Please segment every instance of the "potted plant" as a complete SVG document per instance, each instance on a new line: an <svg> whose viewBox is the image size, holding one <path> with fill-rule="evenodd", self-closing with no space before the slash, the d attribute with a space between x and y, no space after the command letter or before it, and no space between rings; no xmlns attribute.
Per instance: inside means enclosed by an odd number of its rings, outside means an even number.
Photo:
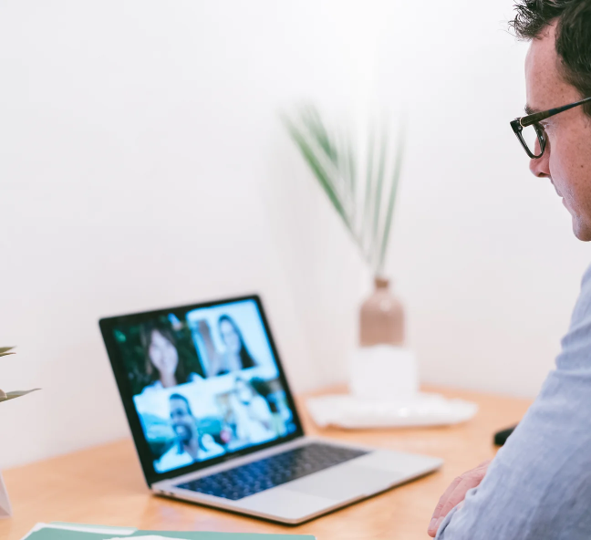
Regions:
<svg viewBox="0 0 591 540"><path fill-rule="evenodd" d="M350 137L334 129L330 129L314 105L302 106L293 116L284 116L284 122L291 136L357 247L361 256L374 275L374 292L362 305L360 311L359 338L361 347L385 344L400 347L404 342L405 330L404 311L400 302L389 290L389 280L384 272L403 157L404 139L401 131L397 141L392 149L386 129L370 129L365 153L357 152Z"/></svg>
<svg viewBox="0 0 591 540"><path fill-rule="evenodd" d="M5 518L11 516L12 511L6 488L0 472L0 518ZM38 389L23 391L6 392L0 388L0 402L11 400L20 397ZM14 354L13 347L0 347L0 357L8 356Z"/></svg>

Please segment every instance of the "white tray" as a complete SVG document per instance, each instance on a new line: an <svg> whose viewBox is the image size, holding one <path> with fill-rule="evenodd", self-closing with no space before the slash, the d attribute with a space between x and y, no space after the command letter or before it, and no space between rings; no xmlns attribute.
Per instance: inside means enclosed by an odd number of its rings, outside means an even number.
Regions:
<svg viewBox="0 0 591 540"><path fill-rule="evenodd" d="M438 394L419 393L412 397L401 400L393 400L389 401L364 399L348 394L322 396L308 399L307 405L314 422L322 428L330 425L348 429L447 425L460 423L469 420L478 412L478 404L458 399L448 399Z"/></svg>

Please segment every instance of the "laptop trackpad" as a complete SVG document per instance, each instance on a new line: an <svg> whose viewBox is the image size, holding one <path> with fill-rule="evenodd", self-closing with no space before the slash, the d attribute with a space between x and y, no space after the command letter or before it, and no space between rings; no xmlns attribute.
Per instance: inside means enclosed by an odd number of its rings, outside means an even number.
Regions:
<svg viewBox="0 0 591 540"><path fill-rule="evenodd" d="M282 487L284 489L323 497L337 501L345 500L375 493L391 486L404 477L401 473L374 469L352 464L343 464L292 482Z"/></svg>

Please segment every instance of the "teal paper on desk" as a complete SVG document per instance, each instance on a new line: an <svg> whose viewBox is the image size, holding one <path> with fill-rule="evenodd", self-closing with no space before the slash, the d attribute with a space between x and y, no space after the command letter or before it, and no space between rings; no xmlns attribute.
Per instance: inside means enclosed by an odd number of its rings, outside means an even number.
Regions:
<svg viewBox="0 0 591 540"><path fill-rule="evenodd" d="M96 533L75 531L53 528L44 528L29 535L25 540L106 540L114 537L119 538L131 538L152 535L190 540L315 540L314 536L304 535L261 534L245 533L225 533L203 532L169 531L137 531L130 535L121 536L111 533Z"/></svg>
<svg viewBox="0 0 591 540"><path fill-rule="evenodd" d="M104 540L114 535L108 535L97 533L82 532L53 528L45 528L32 533L26 537L26 540Z"/></svg>
<svg viewBox="0 0 591 540"><path fill-rule="evenodd" d="M180 538L188 540L315 540L315 537L307 535L289 535L242 533L225 533L203 532L188 532L138 531L129 537L139 537L152 534L165 537Z"/></svg>

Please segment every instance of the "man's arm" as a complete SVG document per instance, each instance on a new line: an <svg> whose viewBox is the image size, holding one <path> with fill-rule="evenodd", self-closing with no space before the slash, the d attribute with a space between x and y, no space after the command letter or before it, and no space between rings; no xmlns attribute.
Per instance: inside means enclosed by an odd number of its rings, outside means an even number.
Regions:
<svg viewBox="0 0 591 540"><path fill-rule="evenodd" d="M455 479L450 485L441 497L433 513L428 529L428 535L435 537L441 523L451 510L464 500L467 492L481 484L491 461L487 460L479 465L475 468L464 473Z"/></svg>
<svg viewBox="0 0 591 540"><path fill-rule="evenodd" d="M467 493L464 503L457 507L444 519L439 528L437 538L443 540L495 540L560 539L579 540L591 538L591 429L591 272L587 271L568 334L562 340L562 351L556 362L557 369L550 373L538 398L491 464L481 484Z"/></svg>

